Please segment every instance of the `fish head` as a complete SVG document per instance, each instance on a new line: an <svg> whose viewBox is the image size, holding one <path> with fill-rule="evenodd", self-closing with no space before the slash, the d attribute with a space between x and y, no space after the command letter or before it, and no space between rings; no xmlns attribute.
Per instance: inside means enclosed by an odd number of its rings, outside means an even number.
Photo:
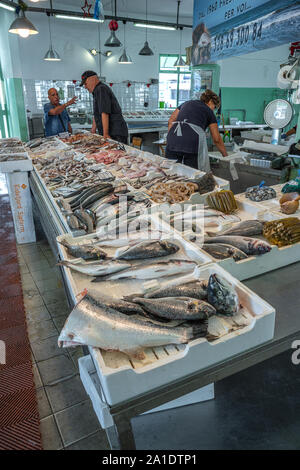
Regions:
<svg viewBox="0 0 300 470"><path fill-rule="evenodd" d="M168 253L174 253L178 251L179 249L178 245L175 245L177 244L164 240L166 241L160 241L161 246L165 248Z"/></svg>
<svg viewBox="0 0 300 470"><path fill-rule="evenodd" d="M251 246L253 253L258 254L263 254L271 251L272 247L269 244L262 240L257 239L252 242L252 246Z"/></svg>
<svg viewBox="0 0 300 470"><path fill-rule="evenodd" d="M222 314L231 315L238 311L239 303L238 297L233 286L222 277L215 273L211 275L209 279L208 290L208 302L212 304L216 308L217 312Z"/></svg>

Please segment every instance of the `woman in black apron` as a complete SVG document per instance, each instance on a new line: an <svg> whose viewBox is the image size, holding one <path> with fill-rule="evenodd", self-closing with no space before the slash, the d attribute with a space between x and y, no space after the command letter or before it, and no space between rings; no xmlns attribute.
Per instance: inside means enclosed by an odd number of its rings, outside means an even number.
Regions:
<svg viewBox="0 0 300 470"><path fill-rule="evenodd" d="M207 90L201 95L200 100L191 100L184 103L174 111L169 120L169 130L167 138L166 157L174 160L202 171L209 171L210 167L205 132L208 126L214 143L217 147L221 154L225 157L227 154L223 141L219 133L217 122L214 112L214 110L220 106L220 98L212 90Z"/></svg>

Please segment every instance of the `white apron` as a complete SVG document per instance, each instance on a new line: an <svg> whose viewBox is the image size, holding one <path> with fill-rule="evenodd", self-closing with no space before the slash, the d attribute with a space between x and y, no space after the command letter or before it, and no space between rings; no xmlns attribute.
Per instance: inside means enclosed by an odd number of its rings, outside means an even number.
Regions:
<svg viewBox="0 0 300 470"><path fill-rule="evenodd" d="M198 150L198 169L205 172L210 172L210 163L208 153L207 143L206 139L206 135L204 131L201 127L191 123L189 123L186 119L182 121L175 121L174 124L176 126L174 130L174 134L178 137L182 137L182 132L181 125L188 125L197 133L199 137Z"/></svg>

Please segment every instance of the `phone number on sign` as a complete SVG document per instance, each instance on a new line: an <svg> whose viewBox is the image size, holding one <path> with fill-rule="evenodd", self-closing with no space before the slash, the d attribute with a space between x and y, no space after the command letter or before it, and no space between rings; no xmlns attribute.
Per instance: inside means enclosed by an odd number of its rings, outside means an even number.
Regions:
<svg viewBox="0 0 300 470"><path fill-rule="evenodd" d="M212 43L212 52L221 51L219 50L228 49L232 47L241 46L245 44L252 40L253 42L258 39L262 39L262 23L256 23L256 22L252 24L233 29L225 33L214 36Z"/></svg>

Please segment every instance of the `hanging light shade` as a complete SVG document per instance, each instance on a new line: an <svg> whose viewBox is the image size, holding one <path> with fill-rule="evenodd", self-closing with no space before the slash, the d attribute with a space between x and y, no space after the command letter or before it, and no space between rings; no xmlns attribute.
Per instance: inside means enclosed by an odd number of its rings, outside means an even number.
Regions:
<svg viewBox="0 0 300 470"><path fill-rule="evenodd" d="M104 46L109 47L119 47L122 45L118 38L116 36L115 31L119 30L118 29L118 22L116 21L117 15L117 5L116 0L115 1L115 11L114 13L115 19L111 20L109 24L109 28L111 32L110 36L105 43Z"/></svg>
<svg viewBox="0 0 300 470"><path fill-rule="evenodd" d="M127 55L125 48L124 50L118 61L118 63L125 64L132 64L132 61L129 55Z"/></svg>
<svg viewBox="0 0 300 470"><path fill-rule="evenodd" d="M50 23L50 14L47 14L48 18L49 28L50 46L44 57L44 60L47 61L61 61L61 59L58 53L53 49L51 32Z"/></svg>
<svg viewBox="0 0 300 470"><path fill-rule="evenodd" d="M142 49L140 50L139 55L150 56L154 55L154 54L150 47L149 46L148 41L146 40L144 45Z"/></svg>
<svg viewBox="0 0 300 470"><path fill-rule="evenodd" d="M115 31L111 31L110 37L107 40L104 45L104 46L109 47L120 47L122 44L116 36L115 33Z"/></svg>
<svg viewBox="0 0 300 470"><path fill-rule="evenodd" d="M45 55L44 58L44 60L49 61L61 61L61 59L58 53L53 49L52 44L49 49Z"/></svg>
<svg viewBox="0 0 300 470"><path fill-rule="evenodd" d="M26 38L30 35L38 34L37 30L34 26L25 16L25 12L21 9L20 16L14 20L9 29L9 32L15 34L19 34L22 38Z"/></svg>
<svg viewBox="0 0 300 470"><path fill-rule="evenodd" d="M182 26L180 29L180 41L179 56L175 62L173 66L176 67L185 67L186 65L186 64L182 57L181 52L182 33Z"/></svg>
<svg viewBox="0 0 300 470"><path fill-rule="evenodd" d="M127 55L126 50L125 32L126 21L123 21L124 25L124 49L122 55L120 57L118 62L121 64L132 64L132 61L129 55Z"/></svg>
<svg viewBox="0 0 300 470"><path fill-rule="evenodd" d="M150 56L155 55L149 46L147 39L147 32L148 14L148 8L147 6L148 0L146 0L146 39L143 48L140 50L139 55L148 56Z"/></svg>

